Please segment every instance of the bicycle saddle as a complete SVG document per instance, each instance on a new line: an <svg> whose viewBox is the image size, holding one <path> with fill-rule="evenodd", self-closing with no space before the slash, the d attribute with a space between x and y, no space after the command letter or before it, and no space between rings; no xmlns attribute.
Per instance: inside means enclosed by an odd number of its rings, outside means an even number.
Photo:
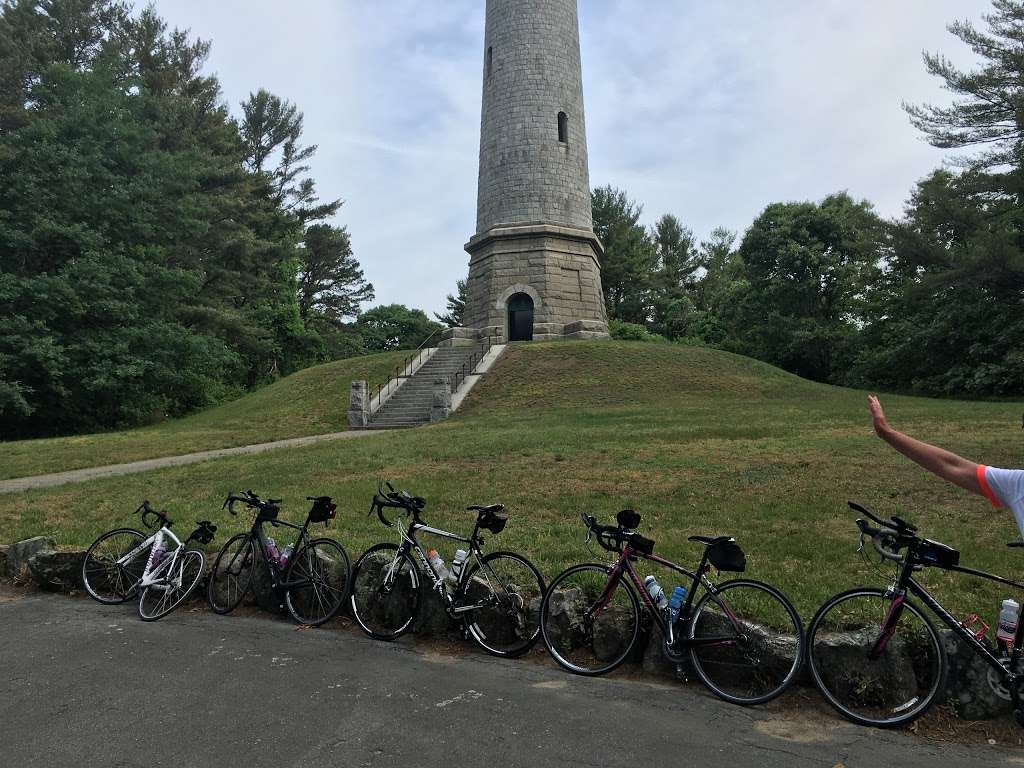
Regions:
<svg viewBox="0 0 1024 768"><path fill-rule="evenodd" d="M722 542L731 540L732 536L721 536L713 537L697 535L688 536L688 541L701 543L708 547Z"/></svg>
<svg viewBox="0 0 1024 768"><path fill-rule="evenodd" d="M472 505L466 508L469 511L475 511L481 514L497 514L504 510L504 504L493 504L491 505Z"/></svg>

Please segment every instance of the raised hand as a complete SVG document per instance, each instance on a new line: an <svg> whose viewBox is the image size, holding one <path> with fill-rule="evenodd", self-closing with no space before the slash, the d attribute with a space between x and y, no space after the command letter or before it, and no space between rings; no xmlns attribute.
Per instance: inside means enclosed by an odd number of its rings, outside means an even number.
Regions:
<svg viewBox="0 0 1024 768"><path fill-rule="evenodd" d="M875 432L881 437L884 437L891 429L887 421L884 411L878 398L873 395L868 395L869 408L872 418Z"/></svg>

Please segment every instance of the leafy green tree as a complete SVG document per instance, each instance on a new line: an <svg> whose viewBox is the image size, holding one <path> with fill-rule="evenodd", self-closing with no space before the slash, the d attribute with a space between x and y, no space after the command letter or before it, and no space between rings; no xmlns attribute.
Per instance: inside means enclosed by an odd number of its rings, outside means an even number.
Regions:
<svg viewBox="0 0 1024 768"><path fill-rule="evenodd" d="M692 335L696 318L693 296L695 272L699 266L695 239L691 230L683 226L676 216L665 214L656 223L649 233L649 237L654 247L657 267L651 276L652 288L652 325L659 334L671 339L680 338Z"/></svg>
<svg viewBox="0 0 1024 768"><path fill-rule="evenodd" d="M363 313L358 317L355 325L362 338L364 349L369 352L388 351L398 349L413 349L418 347L432 334L441 329L441 325L429 319L422 310L409 308L400 304L378 306Z"/></svg>
<svg viewBox="0 0 1024 768"><path fill-rule="evenodd" d="M447 312L443 314L435 313L435 318L449 328L460 327L464 327L466 303L468 298L468 287L467 280L459 279L457 282L457 290L455 294L448 294L446 307Z"/></svg>
<svg viewBox="0 0 1024 768"><path fill-rule="evenodd" d="M961 98L949 106L923 105L904 105L914 125L923 131L934 146L954 149L979 148L979 152L961 158L963 165L976 172L987 173L992 184L1020 200L1022 175L1024 167L1024 58L1020 52L1024 41L1024 2L1020 0L993 0L994 11L983 16L988 28L986 33L967 21L955 22L948 27L949 31L967 45L983 63L977 71L962 71L941 54L924 53L924 60L927 71L943 80L945 88Z"/></svg>
<svg viewBox="0 0 1024 768"><path fill-rule="evenodd" d="M1024 394L1024 296L1024 259L1017 236L1023 213L975 191L977 182L971 173L957 175L942 169L920 183L911 198L905 219L893 227L892 252L880 281L871 293L869 321L864 329L861 349L848 379L854 384L935 395L1014 396ZM1002 214L993 217L993 207Z"/></svg>
<svg viewBox="0 0 1024 768"><path fill-rule="evenodd" d="M769 205L747 231L739 248L747 287L732 321L731 333L742 352L766 360L805 377L821 381L841 379L849 366L859 322L864 316L864 292L877 276L877 265L885 250L885 227L868 202L855 202L845 192L828 197L821 203L780 203Z"/></svg>
<svg viewBox="0 0 1024 768"><path fill-rule="evenodd" d="M604 247L604 254L601 264L601 276L606 308L610 318L645 325L651 318L651 284L657 264L657 253L645 229L639 222L643 207L629 198L624 191L605 186L594 190L592 194L593 229Z"/></svg>
<svg viewBox="0 0 1024 768"><path fill-rule="evenodd" d="M306 229L299 273L299 313L308 326L316 315L336 324L340 324L347 318L357 317L361 304L374 299L374 287L364 279L363 271L353 255L349 236L346 229L323 224L314 224Z"/></svg>

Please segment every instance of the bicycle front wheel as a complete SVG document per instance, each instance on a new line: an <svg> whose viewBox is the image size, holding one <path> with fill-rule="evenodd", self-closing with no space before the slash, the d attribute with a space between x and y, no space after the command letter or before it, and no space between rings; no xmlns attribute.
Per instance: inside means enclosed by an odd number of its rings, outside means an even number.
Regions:
<svg viewBox="0 0 1024 768"><path fill-rule="evenodd" d="M154 621L168 614L186 600L198 584L203 574L205 566L205 556L199 550L184 550L166 571L163 578L144 589L140 597L138 611L140 618L146 621Z"/></svg>
<svg viewBox="0 0 1024 768"><path fill-rule="evenodd" d="M640 626L640 607L638 599L630 585L623 580L609 593L607 589L611 571L606 565L584 564L572 567L557 576L545 593L541 607L541 630L545 646L559 665L573 673L592 676L612 671L626 660L637 639Z"/></svg>
<svg viewBox="0 0 1024 768"><path fill-rule="evenodd" d="M808 634L810 668L816 684L828 702L847 718L859 724L881 727L897 727L908 723L925 713L945 686L947 663L945 649L932 622L918 607L903 596L893 598L880 589L859 588L836 595L821 607L812 621ZM884 632L887 625L892 633Z"/></svg>
<svg viewBox="0 0 1024 768"><path fill-rule="evenodd" d="M540 606L544 592L543 580L538 570L524 557L509 552L495 552L482 558L481 563L474 563L463 578L456 596L456 610L463 610L464 623L470 637L484 650L496 656L515 657L527 652L535 643L540 633Z"/></svg>
<svg viewBox="0 0 1024 768"><path fill-rule="evenodd" d="M303 625L318 626L333 618L347 597L351 579L351 565L348 555L340 544L332 539L323 538L313 540L302 546L294 553L288 565L285 578L286 589L285 598L286 605L294 620Z"/></svg>
<svg viewBox="0 0 1024 768"><path fill-rule="evenodd" d="M419 572L412 558L393 544L384 543L372 547L361 556L354 567L352 580L351 605L355 619L366 633L378 640L394 640L410 630L419 608L420 590Z"/></svg>
<svg viewBox="0 0 1024 768"><path fill-rule="evenodd" d="M782 693L797 677L803 658L804 641L803 628L798 613L787 598L774 587L754 580L732 580L724 583L705 593L695 608L688 630L691 660L695 672L710 690L724 700L741 705L753 705L768 702Z"/></svg>
<svg viewBox="0 0 1024 768"><path fill-rule="evenodd" d="M102 604L119 604L133 596L144 571L150 552L150 546L140 550L129 560L123 563L118 562L145 541L146 535L134 529L124 528L110 531L100 536L88 549L82 565L82 582L88 594Z"/></svg>
<svg viewBox="0 0 1024 768"><path fill-rule="evenodd" d="M223 615L231 612L241 603L250 586L255 562L255 550L250 532L237 534L227 541L218 554L209 577L207 588L207 600L212 610L216 613Z"/></svg>

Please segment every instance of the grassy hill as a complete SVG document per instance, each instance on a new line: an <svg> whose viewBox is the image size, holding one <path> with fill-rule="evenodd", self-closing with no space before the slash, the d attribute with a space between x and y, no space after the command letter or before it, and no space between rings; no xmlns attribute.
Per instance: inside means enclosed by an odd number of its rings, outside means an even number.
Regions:
<svg viewBox="0 0 1024 768"><path fill-rule="evenodd" d="M504 502L512 513L508 527L487 546L520 550L535 560L549 579L569 563L603 558L585 548L577 513L586 509L609 521L620 508L633 507L643 514L642 531L656 540L659 553L693 563L700 553L685 537L694 533L733 533L748 552L749 575L771 581L790 593L806 616L830 593L864 582L880 584L888 577L856 556L857 537L845 500L854 498L886 515L898 513L918 522L926 534L962 548L963 562L1011 574L1024 568L1019 552L1002 546L1019 536L1011 516L925 474L887 448L870 431L864 393L811 383L750 359L706 349L624 342L514 344L450 421L364 439L222 460L49 490L0 497L0 542L48 532L67 544L86 544L105 528L132 522L131 512L144 497L175 512L183 522L208 517L222 525L219 542L246 524L218 511L227 491L248 488L286 498L285 516L301 521L305 495L328 493L341 503L335 535L355 557L370 544L395 537L365 512L380 477L428 498L427 521L467 532L473 516L461 509L471 503ZM1019 404L946 401L890 396L882 399L896 425L963 454L996 465L1024 465ZM991 618L1003 594L971 581L931 572L924 579L962 611L977 610ZM293 408L284 391L248 414L252 424L277 419L276 408Z"/></svg>
<svg viewBox="0 0 1024 768"><path fill-rule="evenodd" d="M366 379L374 386L388 377L409 352L394 352L342 360L306 369L281 379L248 395L190 416L135 430L0 443L0 479L5 479L249 444L336 431L346 430L351 380Z"/></svg>

